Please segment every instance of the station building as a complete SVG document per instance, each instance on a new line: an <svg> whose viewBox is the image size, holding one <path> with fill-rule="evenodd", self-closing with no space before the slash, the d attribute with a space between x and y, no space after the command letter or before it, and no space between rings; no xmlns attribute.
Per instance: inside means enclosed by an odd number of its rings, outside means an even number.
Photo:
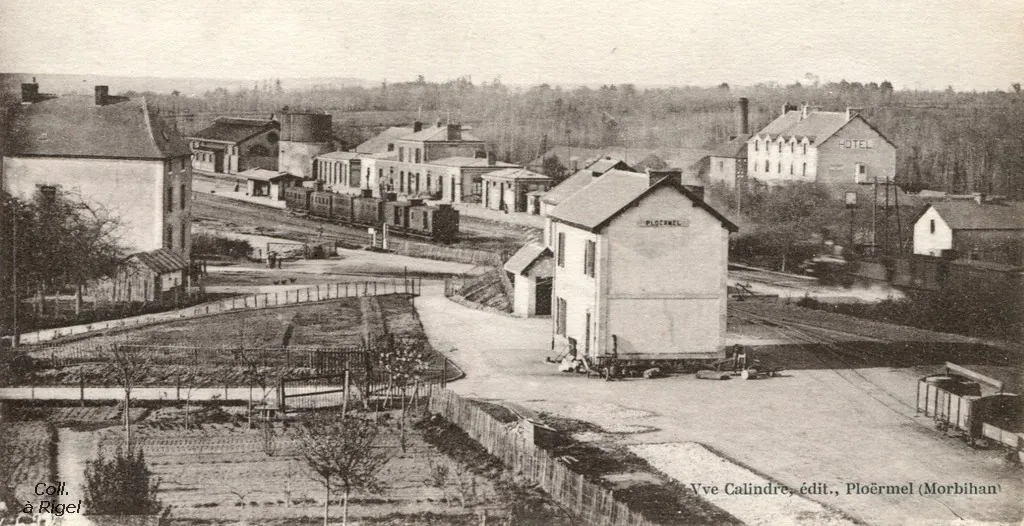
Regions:
<svg viewBox="0 0 1024 526"><path fill-rule="evenodd" d="M892 181L895 175L896 157L896 146L862 117L857 110L850 108L843 112L812 111L806 104L800 109L787 105L781 115L746 141L747 176L772 185L796 182L818 182L836 186Z"/></svg>
<svg viewBox="0 0 1024 526"><path fill-rule="evenodd" d="M208 172L232 174L255 168L277 170L278 164L279 123L274 119L226 118L217 118L214 124L188 137L192 151L192 165L194 169Z"/></svg>
<svg viewBox="0 0 1024 526"><path fill-rule="evenodd" d="M521 168L507 168L486 173L482 177L483 190L482 203L485 208L510 212L527 212L530 203L527 197L531 192L542 192L548 190L551 185L551 178L547 176ZM534 200L534 206L539 206L539 202ZM535 214L540 214L538 209Z"/></svg>
<svg viewBox="0 0 1024 526"><path fill-rule="evenodd" d="M722 358L726 326L726 287L729 234L738 227L704 201L702 187L683 185L680 170L633 172L610 170L562 200L547 215L550 235L547 246L553 259L553 347L577 351L592 359L604 356L645 360ZM543 258L545 252L531 251Z"/></svg>

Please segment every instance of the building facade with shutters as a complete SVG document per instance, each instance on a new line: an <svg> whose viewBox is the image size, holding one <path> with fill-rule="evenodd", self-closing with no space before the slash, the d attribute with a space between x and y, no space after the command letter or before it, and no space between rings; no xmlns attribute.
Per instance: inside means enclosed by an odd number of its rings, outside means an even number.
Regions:
<svg viewBox="0 0 1024 526"><path fill-rule="evenodd" d="M788 106L781 115L746 141L747 176L771 185L799 182L818 182L836 186L891 181L895 176L896 146L853 109L842 112L811 111L807 106L795 110Z"/></svg>
<svg viewBox="0 0 1024 526"><path fill-rule="evenodd" d="M133 253L167 248L187 258L191 247L191 203L192 181L191 154L188 144L148 108L145 99L131 99L109 95L107 86L95 86L95 97L68 96L38 101L29 99L11 109L6 149L3 156L2 186L15 197L30 199L41 189L51 189L80 199L88 205L101 208L118 220L120 241Z"/></svg>
<svg viewBox="0 0 1024 526"><path fill-rule="evenodd" d="M552 304L553 348L578 352L590 359L610 355L625 359L708 359L724 356L727 287L728 237L737 227L703 200L703 188L682 185L680 171L654 171L639 173L611 170L564 199L548 213L549 225L548 247L554 256Z"/></svg>

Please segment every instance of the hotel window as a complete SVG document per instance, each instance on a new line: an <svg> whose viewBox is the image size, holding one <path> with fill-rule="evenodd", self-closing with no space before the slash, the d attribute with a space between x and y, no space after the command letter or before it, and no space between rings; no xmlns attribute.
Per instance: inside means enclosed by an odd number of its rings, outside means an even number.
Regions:
<svg viewBox="0 0 1024 526"><path fill-rule="evenodd" d="M791 163L789 169L789 174L792 175L794 174L794 165L795 164Z"/></svg>
<svg viewBox="0 0 1024 526"><path fill-rule="evenodd" d="M862 163L855 163L855 178L856 182L864 182L867 180L866 173L866 165Z"/></svg>
<svg viewBox="0 0 1024 526"><path fill-rule="evenodd" d="M807 144L802 144L803 154L807 154Z"/></svg>
<svg viewBox="0 0 1024 526"><path fill-rule="evenodd" d="M805 176L807 175L807 163L803 163L802 168L802 175Z"/></svg>
<svg viewBox="0 0 1024 526"><path fill-rule="evenodd" d="M755 151L759 151L759 141L756 140L754 141Z"/></svg>
<svg viewBox="0 0 1024 526"><path fill-rule="evenodd" d="M567 305L566 301L561 298L557 298L556 303L556 334L563 335L563 337L566 333Z"/></svg>
<svg viewBox="0 0 1024 526"><path fill-rule="evenodd" d="M936 230L936 224L934 219L931 219L929 225L931 235L932 234L934 234Z"/></svg>
<svg viewBox="0 0 1024 526"><path fill-rule="evenodd" d="M781 175L782 173L781 166L781 162L778 162L777 165L777 173Z"/></svg>
<svg viewBox="0 0 1024 526"><path fill-rule="evenodd" d="M770 171L770 167L769 160L766 159L764 164L765 168L764 169L765 173L769 173Z"/></svg>
<svg viewBox="0 0 1024 526"><path fill-rule="evenodd" d="M780 141L778 144L778 152L781 153L783 148L783 143Z"/></svg>
<svg viewBox="0 0 1024 526"><path fill-rule="evenodd" d="M595 242L591 240L587 240L585 245L584 270L585 276L594 277L595 273L595 264L596 246Z"/></svg>
<svg viewBox="0 0 1024 526"><path fill-rule="evenodd" d="M557 239L557 265L564 268L565 264L565 234L559 231Z"/></svg>

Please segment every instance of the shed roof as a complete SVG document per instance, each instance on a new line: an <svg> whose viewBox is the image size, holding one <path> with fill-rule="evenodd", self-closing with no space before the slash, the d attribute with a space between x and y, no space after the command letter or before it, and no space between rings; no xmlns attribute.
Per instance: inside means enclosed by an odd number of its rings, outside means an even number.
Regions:
<svg viewBox="0 0 1024 526"><path fill-rule="evenodd" d="M592 182L595 178L590 171L586 169L582 169L563 181L546 193L541 199L545 203L557 205L562 201L580 190Z"/></svg>
<svg viewBox="0 0 1024 526"><path fill-rule="evenodd" d="M362 158L364 154L358 152L346 151L336 151L319 155L315 158L323 159L336 160L349 160L358 158Z"/></svg>
<svg viewBox="0 0 1024 526"><path fill-rule="evenodd" d="M8 155L137 159L154 160L188 156L191 152L186 142L157 116L151 113L144 98L134 99L103 105L96 105L94 97L68 96L31 104L14 106L11 112Z"/></svg>
<svg viewBox="0 0 1024 526"><path fill-rule="evenodd" d="M678 190L695 204L713 215L730 231L737 231L737 226L695 194L680 184L672 184L672 178L666 178L651 185L648 174L642 174L617 170L611 170L557 205L549 214L552 219L594 232L599 229L629 206L647 195L655 188L668 185Z"/></svg>
<svg viewBox="0 0 1024 526"><path fill-rule="evenodd" d="M414 129L411 127L389 127L381 133L355 147L355 152L362 153L373 154L387 151L387 145L397 139L412 134Z"/></svg>
<svg viewBox="0 0 1024 526"><path fill-rule="evenodd" d="M504 265L504 270L517 274L525 274L534 263L544 257L552 257L552 253L547 247L535 242L530 242L519 249Z"/></svg>
<svg viewBox="0 0 1024 526"><path fill-rule="evenodd" d="M490 179L521 180L546 181L551 180L548 176L534 172L521 168L505 168L484 174L482 177Z"/></svg>
<svg viewBox="0 0 1024 526"><path fill-rule="evenodd" d="M502 168L519 167L514 164L496 161L494 165L490 165L487 158L459 157L449 157L430 161L424 164L454 167L483 167L492 166Z"/></svg>
<svg viewBox="0 0 1024 526"><path fill-rule="evenodd" d="M1024 203L1017 203L995 204L990 203L980 204L974 201L957 200L953 201L932 202L929 207L934 208L951 229L956 230L1024 230Z"/></svg>
<svg viewBox="0 0 1024 526"><path fill-rule="evenodd" d="M189 263L188 259L178 253L165 248L161 248L155 250L133 254L129 259L135 259L158 274L163 274L183 270L189 268Z"/></svg>
<svg viewBox="0 0 1024 526"><path fill-rule="evenodd" d="M710 155L713 157L718 157L744 159L747 158L747 140L752 136L749 134L741 134L720 145Z"/></svg>
<svg viewBox="0 0 1024 526"><path fill-rule="evenodd" d="M194 134L191 138L238 143L270 130L276 130L280 128L279 122L269 119L256 119L224 117L215 120L214 124Z"/></svg>
<svg viewBox="0 0 1024 526"><path fill-rule="evenodd" d="M271 181L279 179L290 178L302 180L303 177L285 172L268 170L259 168L253 168L239 173L239 175L247 179L261 181Z"/></svg>

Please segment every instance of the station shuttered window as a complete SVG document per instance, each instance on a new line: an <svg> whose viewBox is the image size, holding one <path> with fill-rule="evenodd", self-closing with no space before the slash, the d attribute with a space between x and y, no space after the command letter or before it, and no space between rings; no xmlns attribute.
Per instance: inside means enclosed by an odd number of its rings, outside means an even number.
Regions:
<svg viewBox="0 0 1024 526"><path fill-rule="evenodd" d="M173 187L168 187L166 190L166 212L173 212Z"/></svg>
<svg viewBox="0 0 1024 526"><path fill-rule="evenodd" d="M172 248L173 227L167 225L165 232L163 243L164 248L168 248L168 249Z"/></svg>
<svg viewBox="0 0 1024 526"><path fill-rule="evenodd" d="M557 238L557 264L560 268L565 266L565 234L560 232Z"/></svg>
<svg viewBox="0 0 1024 526"><path fill-rule="evenodd" d="M186 205L186 201L187 197L186 196L187 192L186 185L180 185L179 197L180 205L180 209L185 209Z"/></svg>
<svg viewBox="0 0 1024 526"><path fill-rule="evenodd" d="M567 305L566 301L561 298L557 298L556 305L556 334L565 335L566 333Z"/></svg>
<svg viewBox="0 0 1024 526"><path fill-rule="evenodd" d="M584 272L586 276L594 277L595 273L595 260L596 246L595 242L591 240L587 240L585 243Z"/></svg>

